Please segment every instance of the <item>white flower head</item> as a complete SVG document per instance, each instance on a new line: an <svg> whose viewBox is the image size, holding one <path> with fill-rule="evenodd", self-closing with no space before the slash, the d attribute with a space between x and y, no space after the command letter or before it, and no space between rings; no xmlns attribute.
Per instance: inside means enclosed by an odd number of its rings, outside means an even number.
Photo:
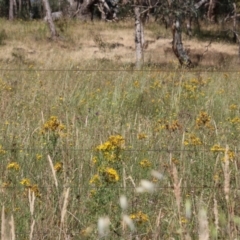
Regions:
<svg viewBox="0 0 240 240"><path fill-rule="evenodd" d="M186 218L190 219L191 217L191 204L190 200L186 200L185 206L185 210Z"/></svg>
<svg viewBox="0 0 240 240"><path fill-rule="evenodd" d="M98 220L98 228L99 236L102 237L108 235L109 231L110 220L109 217L105 216L107 217L100 217Z"/></svg>
<svg viewBox="0 0 240 240"><path fill-rule="evenodd" d="M151 173L152 176L160 180L162 180L164 176L162 176L164 175L158 172L159 171L152 170Z"/></svg>
<svg viewBox="0 0 240 240"><path fill-rule="evenodd" d="M120 198L120 205L123 211L127 209L128 205L127 199L125 195L121 195Z"/></svg>
<svg viewBox="0 0 240 240"><path fill-rule="evenodd" d="M153 193L155 189L155 187L154 183L150 182L151 181L145 180L144 179L140 181L140 186L135 190L139 193L147 192L149 193Z"/></svg>
<svg viewBox="0 0 240 240"><path fill-rule="evenodd" d="M123 215L122 219L123 217L123 221L131 230L132 231L136 230L135 229L135 227L132 219L127 215Z"/></svg>

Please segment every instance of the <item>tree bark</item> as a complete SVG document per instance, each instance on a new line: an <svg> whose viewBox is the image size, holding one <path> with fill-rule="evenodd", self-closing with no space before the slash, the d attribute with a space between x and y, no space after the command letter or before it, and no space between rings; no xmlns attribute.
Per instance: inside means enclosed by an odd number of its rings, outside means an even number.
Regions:
<svg viewBox="0 0 240 240"><path fill-rule="evenodd" d="M181 65L184 66L188 67L192 67L192 63L188 55L183 46L182 41L181 32L181 28L179 20L176 20L173 24L172 28L173 32L173 37L172 48L174 53L178 59Z"/></svg>
<svg viewBox="0 0 240 240"><path fill-rule="evenodd" d="M187 25L186 23L187 31L187 35L190 37L192 37L192 18L190 15L187 19Z"/></svg>
<svg viewBox="0 0 240 240"><path fill-rule="evenodd" d="M51 33L51 37L54 39L56 39L58 35L54 24L53 21L52 17L51 10L48 0L42 0L46 13L47 20L49 28Z"/></svg>
<svg viewBox="0 0 240 240"><path fill-rule="evenodd" d="M9 20L13 20L14 18L14 0L9 0Z"/></svg>
<svg viewBox="0 0 240 240"><path fill-rule="evenodd" d="M22 0L18 0L18 11L19 17L21 15L22 9Z"/></svg>
<svg viewBox="0 0 240 240"><path fill-rule="evenodd" d="M141 17L140 7L139 6L135 6L134 8L135 18L135 39L136 57L136 68L139 69L140 69L143 63L143 40L144 36L143 31L143 25Z"/></svg>
<svg viewBox="0 0 240 240"><path fill-rule="evenodd" d="M195 4L194 5L195 9L199 9L202 5L208 2L210 0L201 0Z"/></svg>
<svg viewBox="0 0 240 240"><path fill-rule="evenodd" d="M237 10L236 3L233 3L234 12L232 13L234 13L233 20L233 31L234 37L233 35L233 40L235 43L238 42L238 36L236 32L237 32Z"/></svg>
<svg viewBox="0 0 240 240"><path fill-rule="evenodd" d="M82 4L81 2L78 9L77 18L84 21L93 20L93 16L94 6L97 2L96 0L83 0Z"/></svg>
<svg viewBox="0 0 240 240"><path fill-rule="evenodd" d="M215 8L216 8L217 1L215 0L210 0L208 10L207 17L208 15L208 20L212 22L216 22Z"/></svg>

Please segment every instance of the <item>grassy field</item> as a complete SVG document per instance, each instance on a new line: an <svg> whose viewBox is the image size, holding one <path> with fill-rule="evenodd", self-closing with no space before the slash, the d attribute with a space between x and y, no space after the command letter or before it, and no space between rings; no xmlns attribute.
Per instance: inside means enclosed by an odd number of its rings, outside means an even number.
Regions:
<svg viewBox="0 0 240 240"><path fill-rule="evenodd" d="M237 46L220 41L213 43L206 56L198 67L192 70L181 69L169 49L171 45L171 33L154 23L146 27L146 39L150 42L145 54L146 64L142 71L134 71L134 41L133 22L107 23L91 23L63 22L58 23L61 39L55 42L48 39L49 34L48 29L42 22L10 22L0 19L0 116L0 146L1 176L0 180L1 231L1 239L178 239L239 239L240 233L240 178L239 174L240 92L239 72L227 71L237 67ZM184 39L189 48L199 54L203 53L208 42ZM218 71L207 72L210 68Z"/></svg>

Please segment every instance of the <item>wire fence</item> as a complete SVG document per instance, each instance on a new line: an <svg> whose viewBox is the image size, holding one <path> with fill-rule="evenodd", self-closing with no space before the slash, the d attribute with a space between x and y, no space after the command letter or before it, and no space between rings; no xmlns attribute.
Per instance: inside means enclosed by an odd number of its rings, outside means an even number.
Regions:
<svg viewBox="0 0 240 240"><path fill-rule="evenodd" d="M139 69L141 70L135 69L24 69L20 68L18 69L14 69L0 68L0 71L17 72L150 72L169 73L231 73L240 73L240 69L225 69L227 70L222 69L218 70L214 69L189 69L181 68L173 70L163 69Z"/></svg>
<svg viewBox="0 0 240 240"><path fill-rule="evenodd" d="M194 147L194 149L151 149L122 149L122 152L160 152L158 153L164 152L168 153L177 152L188 152L192 153L199 152L220 152L222 151L215 150L211 150L211 149L212 146L208 146L208 148L204 148L203 150L201 146L196 147L198 148ZM27 151L31 152L48 151L48 149L46 148L17 148L12 147L8 148L4 148L4 151L15 151L13 152L20 151ZM57 148L53 150L56 151L63 151L82 152L95 152L97 151L96 148L91 148L87 149L81 148ZM233 147L233 151L236 153L239 153L240 151L239 149L234 149Z"/></svg>

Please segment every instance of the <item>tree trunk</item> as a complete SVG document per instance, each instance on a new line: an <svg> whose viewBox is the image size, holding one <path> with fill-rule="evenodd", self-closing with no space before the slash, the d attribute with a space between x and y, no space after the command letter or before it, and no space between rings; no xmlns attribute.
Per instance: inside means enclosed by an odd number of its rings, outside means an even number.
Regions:
<svg viewBox="0 0 240 240"><path fill-rule="evenodd" d="M210 0L208 10L207 17L208 15L208 20L212 22L216 22L215 8L216 8L217 1L215 0Z"/></svg>
<svg viewBox="0 0 240 240"><path fill-rule="evenodd" d="M182 43L181 30L180 24L179 20L176 20L172 27L173 33L173 37L172 48L174 53L178 59L181 65L184 66L191 67L192 65L192 63L187 53L184 48Z"/></svg>
<svg viewBox="0 0 240 240"><path fill-rule="evenodd" d="M9 0L9 20L13 20L14 18L14 0Z"/></svg>
<svg viewBox="0 0 240 240"><path fill-rule="evenodd" d="M22 0L18 0L18 11L19 17L21 15L22 9Z"/></svg>
<svg viewBox="0 0 240 240"><path fill-rule="evenodd" d="M14 16L17 16L17 12L18 14L17 9L17 5L16 0L13 0L13 8Z"/></svg>
<svg viewBox="0 0 240 240"><path fill-rule="evenodd" d="M47 20L49 27L49 28L51 32L51 37L54 39L58 36L55 26L53 22L51 11L51 10L48 0L42 0L46 13Z"/></svg>
<svg viewBox="0 0 240 240"><path fill-rule="evenodd" d="M78 19L86 21L90 20L93 20L93 16L94 6L97 2L96 0L83 0L83 1L80 5L78 11L77 18L80 18Z"/></svg>
<svg viewBox="0 0 240 240"><path fill-rule="evenodd" d="M186 23L187 31L187 35L190 37L192 37L192 18L190 15L187 19L187 25Z"/></svg>
<svg viewBox="0 0 240 240"><path fill-rule="evenodd" d="M143 37L144 39L143 32L143 25L141 17L140 8L139 6L135 6L134 8L135 18L135 38L136 56L136 68L139 69L140 69L143 63Z"/></svg>
<svg viewBox="0 0 240 240"><path fill-rule="evenodd" d="M208 2L210 0L200 0L200 1L194 4L195 9L199 9L202 5Z"/></svg>
<svg viewBox="0 0 240 240"><path fill-rule="evenodd" d="M233 20L233 31L234 37L233 35L233 40L235 43L238 42L237 27L237 10L236 3L233 3L234 12L232 13L234 13Z"/></svg>

